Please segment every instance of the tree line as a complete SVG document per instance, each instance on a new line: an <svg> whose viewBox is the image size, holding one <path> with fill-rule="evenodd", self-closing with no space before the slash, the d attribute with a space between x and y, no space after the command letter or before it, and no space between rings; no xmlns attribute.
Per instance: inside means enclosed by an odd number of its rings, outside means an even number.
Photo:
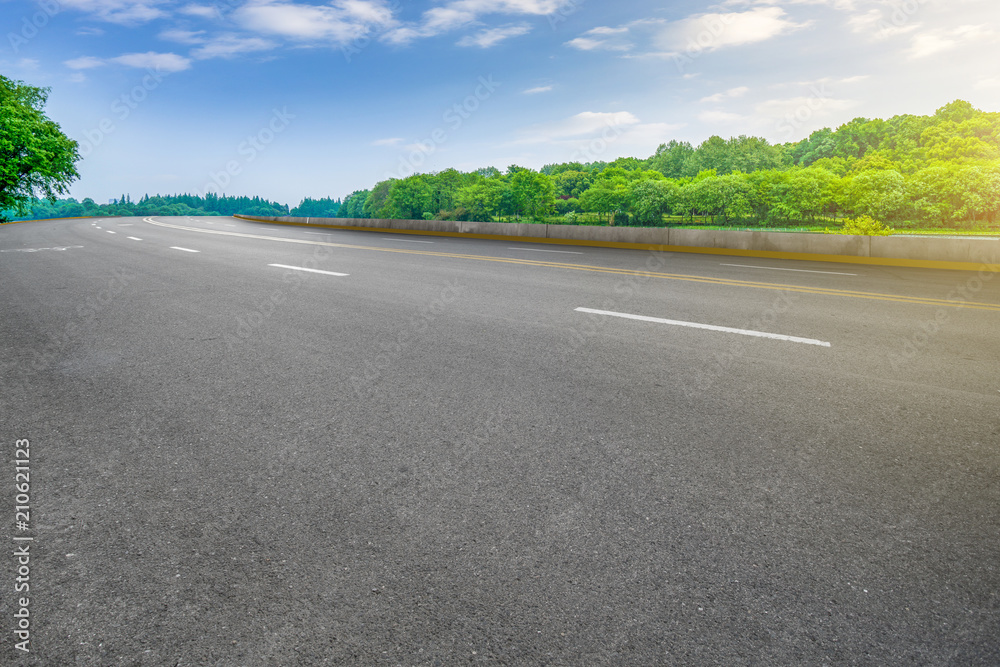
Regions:
<svg viewBox="0 0 1000 667"><path fill-rule="evenodd" d="M73 198L53 199L32 199L26 206L27 210L22 213L12 210L5 212L9 220L23 220L97 216L228 216L236 214L264 216L286 216L337 217L341 201L327 198L319 199L305 198L298 207L290 210L287 205L257 197L217 195L213 192L202 196L189 194L144 196L133 202L128 194L98 205L92 198L86 198L81 202Z"/></svg>
<svg viewBox="0 0 1000 667"><path fill-rule="evenodd" d="M135 202L127 195L100 205L92 199L57 199L77 177L78 146L43 114L48 91L0 77L0 220L88 216L184 215L244 215L589 223L655 226L687 222L771 226L811 223L827 224L840 218L863 217L898 226L995 225L1000 207L1000 113L982 112L960 99L927 116L901 115L886 120L857 118L835 129L820 129L798 143L772 144L760 137L711 137L697 146L679 140L663 144L648 158L625 157L609 162L549 164L537 171L514 165L502 172L493 166L466 173L454 169L385 180L341 198L305 199L295 208L259 197L179 194L143 196Z"/></svg>
<svg viewBox="0 0 1000 667"><path fill-rule="evenodd" d="M726 140L715 135L698 146L676 140L662 145L648 159L622 158L609 162L550 164L537 171L513 165L503 173L493 167L467 173L452 170L381 181L372 188L351 193L344 200L338 217L521 221L576 222L586 213L610 224L657 225L682 221L781 226L865 215L889 223L943 226L972 223L994 224L1000 211L1000 114L980 111L960 99L927 116L901 115L887 120L858 118L835 129L825 128L798 142L772 145L763 138L742 136Z"/></svg>

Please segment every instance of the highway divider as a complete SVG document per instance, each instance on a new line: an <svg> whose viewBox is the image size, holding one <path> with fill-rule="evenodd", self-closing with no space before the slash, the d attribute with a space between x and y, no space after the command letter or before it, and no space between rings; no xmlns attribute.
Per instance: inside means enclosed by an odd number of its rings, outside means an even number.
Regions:
<svg viewBox="0 0 1000 667"><path fill-rule="evenodd" d="M410 220L251 216L235 215L238 219L287 225L400 234L474 238L565 245L606 247L747 257L833 262L856 264L1000 272L1000 239L979 237L947 238L905 236L861 236L815 233L789 233L757 231L702 230L677 228L649 228L426 220Z"/></svg>

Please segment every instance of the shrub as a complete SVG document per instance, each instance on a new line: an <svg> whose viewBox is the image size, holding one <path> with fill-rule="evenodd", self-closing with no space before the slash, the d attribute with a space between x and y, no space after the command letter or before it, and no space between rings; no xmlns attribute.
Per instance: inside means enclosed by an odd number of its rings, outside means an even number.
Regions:
<svg viewBox="0 0 1000 667"><path fill-rule="evenodd" d="M866 236L887 236L892 234L893 230L885 224L881 223L867 215L863 215L855 219L846 218L841 229L830 230L829 228L824 231L829 234L859 235Z"/></svg>
<svg viewBox="0 0 1000 667"><path fill-rule="evenodd" d="M449 221L473 221L475 218L472 211L462 207L459 207L452 210L440 210L435 219Z"/></svg>

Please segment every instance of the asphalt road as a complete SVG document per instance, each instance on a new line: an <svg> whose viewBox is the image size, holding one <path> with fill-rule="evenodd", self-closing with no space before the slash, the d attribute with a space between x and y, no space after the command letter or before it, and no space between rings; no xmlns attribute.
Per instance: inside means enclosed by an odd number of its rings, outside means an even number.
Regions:
<svg viewBox="0 0 1000 667"><path fill-rule="evenodd" d="M47 221L0 226L0 432L3 472L0 663L15 665L999 665L1000 653L1000 278L992 274L799 262L280 227L218 217ZM16 649L18 549L30 546L30 654ZM15 523L15 443L30 443L30 521Z"/></svg>

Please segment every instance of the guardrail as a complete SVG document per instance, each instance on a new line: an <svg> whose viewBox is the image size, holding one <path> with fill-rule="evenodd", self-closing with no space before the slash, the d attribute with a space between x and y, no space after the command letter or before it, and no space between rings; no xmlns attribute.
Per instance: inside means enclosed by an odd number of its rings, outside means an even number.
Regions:
<svg viewBox="0 0 1000 667"><path fill-rule="evenodd" d="M960 270L1000 271L1000 238L933 238L898 236L856 236L831 234L752 231L700 230L676 228L647 228L452 221L249 216L237 215L240 219L290 225L302 225L350 230L493 239L568 245L579 245L737 256Z"/></svg>

